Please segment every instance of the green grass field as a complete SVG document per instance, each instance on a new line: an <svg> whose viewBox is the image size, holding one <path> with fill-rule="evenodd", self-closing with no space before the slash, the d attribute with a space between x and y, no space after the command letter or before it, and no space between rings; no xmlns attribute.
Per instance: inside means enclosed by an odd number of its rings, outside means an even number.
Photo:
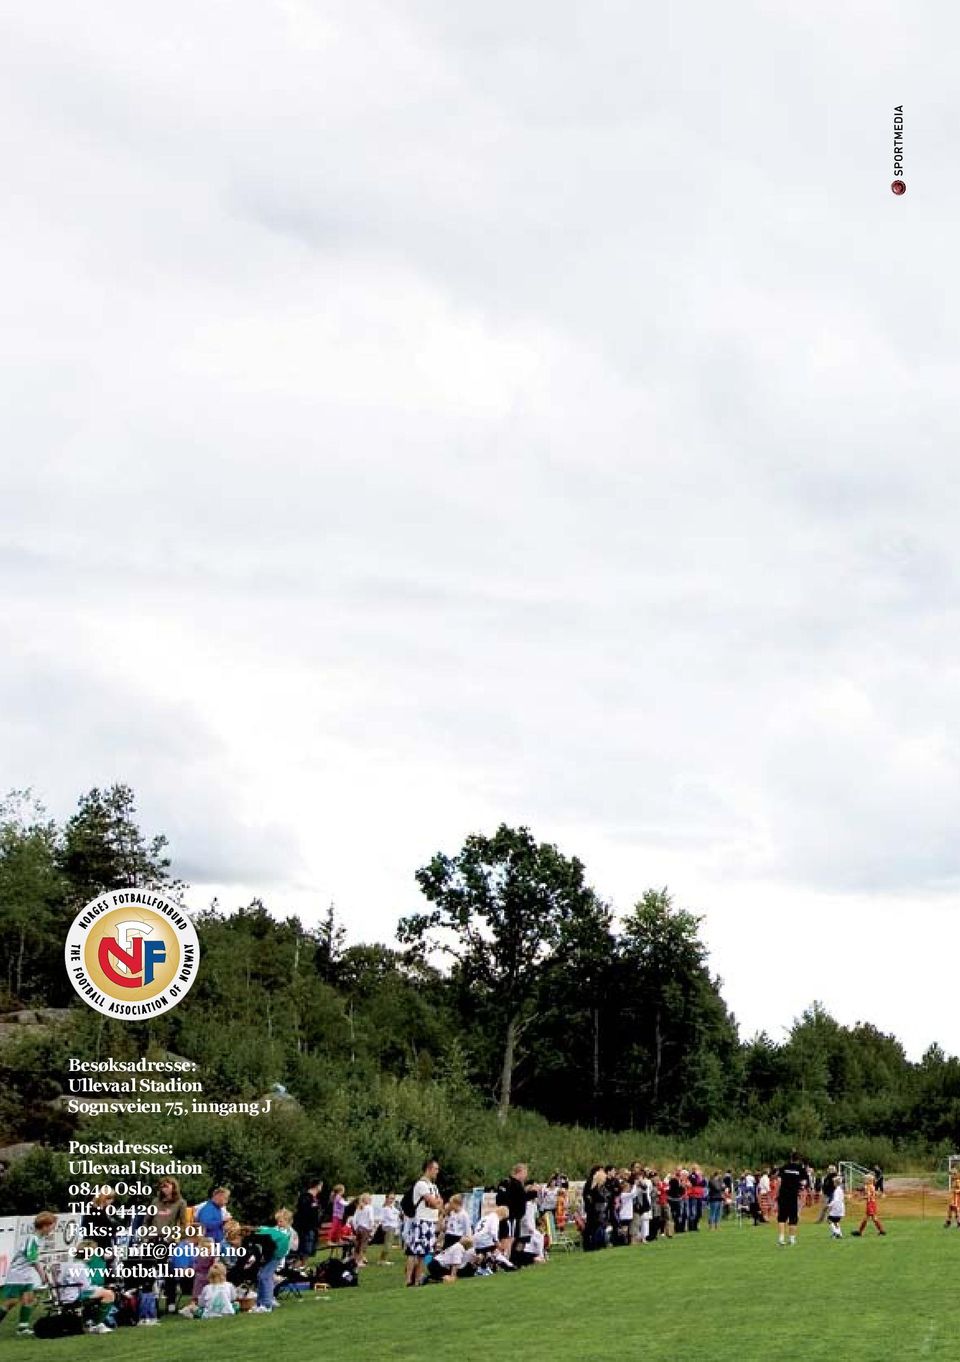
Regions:
<svg viewBox="0 0 960 1362"><path fill-rule="evenodd" d="M716 1236L703 1232L644 1247L554 1256L549 1264L519 1273L413 1291L402 1288L402 1268L368 1268L360 1288L284 1304L273 1314L202 1323L172 1317L157 1328L54 1341L13 1340L13 1319L5 1321L0 1341L28 1361L104 1357L113 1362L162 1362L220 1354L238 1362L325 1356L339 1359L432 1359L455 1356L559 1362L636 1357L666 1362L750 1362L780 1358L856 1362L959 1357L960 1353L960 1301L950 1286L960 1267L960 1233L936 1220L895 1220L886 1238L850 1239L851 1215L842 1242L831 1242L826 1226L802 1225L797 1247L778 1248L774 1229L725 1226Z"/></svg>

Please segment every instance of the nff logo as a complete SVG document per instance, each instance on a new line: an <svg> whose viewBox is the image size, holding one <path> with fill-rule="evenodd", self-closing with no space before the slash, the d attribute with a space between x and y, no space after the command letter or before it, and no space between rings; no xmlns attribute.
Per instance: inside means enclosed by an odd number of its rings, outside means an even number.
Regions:
<svg viewBox="0 0 960 1362"><path fill-rule="evenodd" d="M145 941L144 937L154 930L152 925L139 920L117 923L115 937L102 936L98 946L98 961L101 969L108 979L118 987L128 988L138 988L152 983L155 976L155 967L166 960L166 944L160 940Z"/></svg>
<svg viewBox="0 0 960 1362"><path fill-rule="evenodd" d="M177 1006L194 982L199 964L199 947L195 929L183 906L151 890L125 889L106 893L90 903L74 918L65 947L65 964L74 989L87 1004L105 1015L134 1020L151 1017Z"/></svg>

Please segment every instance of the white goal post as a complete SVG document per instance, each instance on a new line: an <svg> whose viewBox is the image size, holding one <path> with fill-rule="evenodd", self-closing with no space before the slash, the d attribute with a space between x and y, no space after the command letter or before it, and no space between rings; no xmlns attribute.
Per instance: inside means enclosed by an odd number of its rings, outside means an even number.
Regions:
<svg viewBox="0 0 960 1362"><path fill-rule="evenodd" d="M852 1161L840 1161L838 1168L839 1173L845 1192L850 1193L861 1190L867 1177L873 1177L873 1171ZM957 1161L960 1163L960 1156Z"/></svg>

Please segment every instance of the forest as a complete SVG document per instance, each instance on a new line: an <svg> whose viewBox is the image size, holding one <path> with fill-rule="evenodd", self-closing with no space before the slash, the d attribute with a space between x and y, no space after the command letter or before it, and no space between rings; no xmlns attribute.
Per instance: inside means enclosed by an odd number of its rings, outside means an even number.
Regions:
<svg viewBox="0 0 960 1362"><path fill-rule="evenodd" d="M227 1179L254 1213L292 1192L303 1171L382 1189L407 1179L427 1150L437 1153L450 1186L491 1181L522 1153L542 1175L560 1166L573 1175L595 1159L693 1157L730 1166L772 1159L796 1143L817 1163L841 1156L896 1166L932 1165L960 1141L960 1061L934 1046L912 1063L898 1040L866 1022L844 1027L813 1001L779 1044L763 1033L742 1038L709 964L696 917L674 903L666 888L640 888L633 906L613 908L590 889L584 864L520 827L473 835L412 871L423 895L423 910L398 922L394 941L361 943L330 904L310 924L260 900L230 908L190 904L202 947L199 979L180 1006L146 1024L115 1023L86 1008L73 993L62 962L65 931L77 911L104 889L136 884L189 901L187 886L175 879L166 838L141 830L133 790L119 785L83 794L72 817L57 824L29 792L13 792L0 809L0 1145L34 1144L0 1180L0 1214L30 1208L63 1177L59 1150L69 1138L136 1133L137 1120L71 1117L62 1103L66 1058L173 1054L196 1060L209 1098L246 1099L274 1093L277 1109L271 1119L189 1117L178 1127L178 1155L202 1158L211 1180Z"/></svg>

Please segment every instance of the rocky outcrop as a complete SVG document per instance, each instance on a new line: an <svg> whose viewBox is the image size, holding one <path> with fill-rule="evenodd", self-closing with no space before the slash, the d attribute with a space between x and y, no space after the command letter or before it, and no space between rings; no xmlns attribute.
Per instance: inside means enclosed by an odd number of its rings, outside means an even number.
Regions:
<svg viewBox="0 0 960 1362"><path fill-rule="evenodd" d="M65 1023L74 1014L74 1010L69 1008L38 1008L36 1009L22 1009L0 1014L0 1046L30 1034L44 1034L50 1027Z"/></svg>
<svg viewBox="0 0 960 1362"><path fill-rule="evenodd" d="M34 1149L39 1147L36 1143L22 1142L0 1147L0 1164L9 1165L26 1156Z"/></svg>

